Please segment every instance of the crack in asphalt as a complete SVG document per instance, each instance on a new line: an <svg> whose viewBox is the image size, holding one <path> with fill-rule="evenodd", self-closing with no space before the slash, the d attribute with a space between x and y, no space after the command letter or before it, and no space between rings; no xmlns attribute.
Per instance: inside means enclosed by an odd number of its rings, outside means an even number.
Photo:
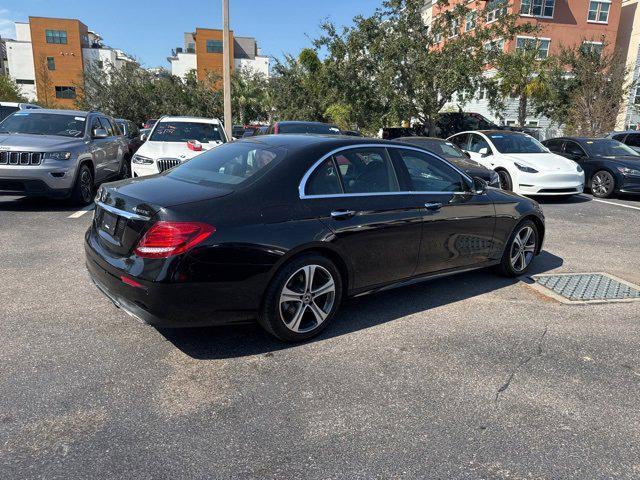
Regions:
<svg viewBox="0 0 640 480"><path fill-rule="evenodd" d="M546 325L543 332L536 342L536 348L535 352L521 360L514 368L511 372L504 384L497 390L495 398L495 403L499 402L501 394L505 392L510 386L516 374L521 368L527 364L533 359L542 355L543 353L543 344L548 331L548 325Z"/></svg>

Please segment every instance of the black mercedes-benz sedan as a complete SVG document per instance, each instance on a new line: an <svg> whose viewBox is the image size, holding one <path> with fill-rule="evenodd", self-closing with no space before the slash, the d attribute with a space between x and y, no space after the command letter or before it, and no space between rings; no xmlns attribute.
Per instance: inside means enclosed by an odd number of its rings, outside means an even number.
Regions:
<svg viewBox="0 0 640 480"><path fill-rule="evenodd" d="M575 161L585 170L585 183L595 197L606 198L618 193L640 194L640 154L628 146L616 140L608 138L592 138L563 137L546 140L542 143L553 152Z"/></svg>
<svg viewBox="0 0 640 480"><path fill-rule="evenodd" d="M229 143L202 154L173 169L151 177L130 179L102 186L97 195L94 219L85 239L87 267L95 284L119 307L154 326L183 327L221 324L257 319L267 331L285 341L301 341L320 333L334 316L343 299L415 281L495 265L507 276L523 275L541 248L545 231L543 212L535 201L489 187L480 179L472 179L438 155L401 143L359 138L304 135L259 136Z"/></svg>
<svg viewBox="0 0 640 480"><path fill-rule="evenodd" d="M500 181L498 173L485 167L470 159L468 155L456 145L449 141L442 138L415 136L397 138L396 141L413 145L426 149L444 158L462 170L472 178L478 177L486 181L488 185L496 188L500 188Z"/></svg>

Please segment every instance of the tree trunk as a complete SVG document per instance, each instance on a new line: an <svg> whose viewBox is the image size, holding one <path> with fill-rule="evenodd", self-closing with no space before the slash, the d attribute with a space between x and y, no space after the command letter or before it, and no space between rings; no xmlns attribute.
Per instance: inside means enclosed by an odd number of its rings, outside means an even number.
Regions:
<svg viewBox="0 0 640 480"><path fill-rule="evenodd" d="M518 115L518 123L520 127L524 127L526 122L528 98L526 94L522 93L519 98Z"/></svg>

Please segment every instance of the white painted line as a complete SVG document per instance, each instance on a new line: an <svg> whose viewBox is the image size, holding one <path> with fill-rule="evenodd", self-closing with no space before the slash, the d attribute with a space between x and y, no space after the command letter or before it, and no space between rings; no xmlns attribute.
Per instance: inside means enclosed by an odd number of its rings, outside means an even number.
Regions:
<svg viewBox="0 0 640 480"><path fill-rule="evenodd" d="M74 219L80 218L81 217L88 212L94 209L94 204L92 203L86 207L68 216L67 218Z"/></svg>
<svg viewBox="0 0 640 480"><path fill-rule="evenodd" d="M623 204L614 202L597 199L594 198L593 201L595 201L601 203L618 206L622 207L636 210L640 210L640 207Z"/></svg>

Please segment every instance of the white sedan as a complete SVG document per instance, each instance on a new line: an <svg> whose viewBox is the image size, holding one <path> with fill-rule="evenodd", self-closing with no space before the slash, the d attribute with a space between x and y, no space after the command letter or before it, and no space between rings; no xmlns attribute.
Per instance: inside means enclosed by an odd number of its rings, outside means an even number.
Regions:
<svg viewBox="0 0 640 480"><path fill-rule="evenodd" d="M497 172L500 178L500 185L502 189L525 195L572 195L582 193L584 189L585 177L584 171L576 162L552 153L533 137L520 132L492 130L490 131L472 131L459 133L447 139L469 154L470 158L484 166Z"/></svg>
<svg viewBox="0 0 640 480"><path fill-rule="evenodd" d="M205 151L216 147L228 141L221 122L215 119L191 117L167 116L159 119L148 134L143 137L144 143L132 157L132 176L136 177L157 174L174 167Z"/></svg>

